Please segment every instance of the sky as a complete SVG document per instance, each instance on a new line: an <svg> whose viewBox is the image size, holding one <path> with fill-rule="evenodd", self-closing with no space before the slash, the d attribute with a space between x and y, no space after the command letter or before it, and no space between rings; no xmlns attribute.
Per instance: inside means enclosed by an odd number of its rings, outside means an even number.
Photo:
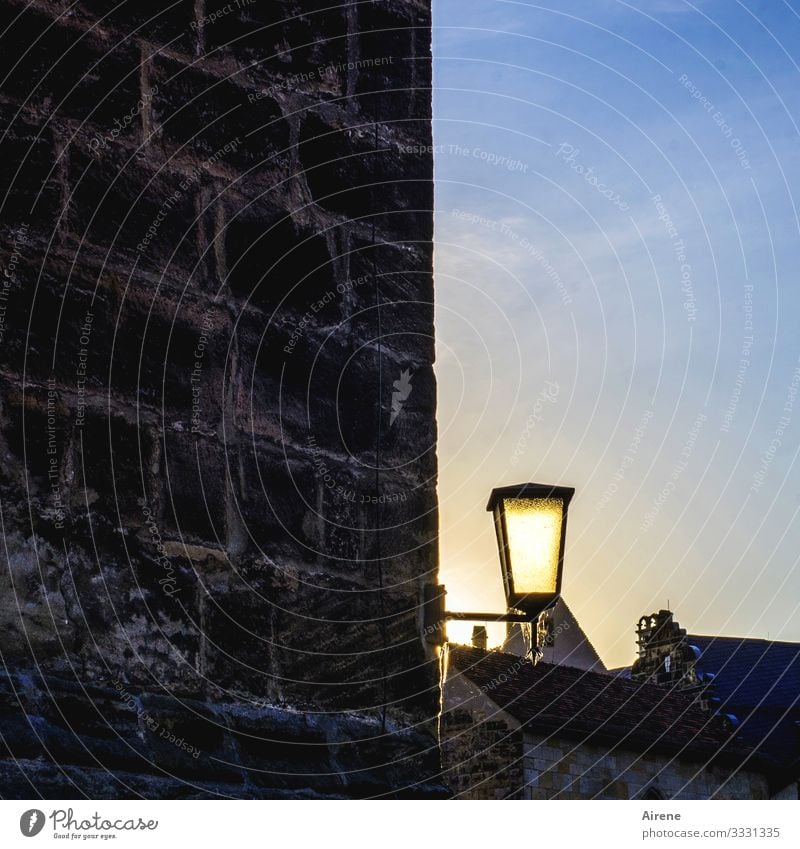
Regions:
<svg viewBox="0 0 800 849"><path fill-rule="evenodd" d="M562 594L607 665L629 664L635 652L634 627L640 616L669 605L688 632L800 640L800 321L800 2L796 0L632 0L434 0L435 246L441 580L448 590L448 609L505 610L496 544L486 502L492 487L529 481L574 486L577 492L570 508ZM450 639L468 639L472 624L449 625Z"/></svg>

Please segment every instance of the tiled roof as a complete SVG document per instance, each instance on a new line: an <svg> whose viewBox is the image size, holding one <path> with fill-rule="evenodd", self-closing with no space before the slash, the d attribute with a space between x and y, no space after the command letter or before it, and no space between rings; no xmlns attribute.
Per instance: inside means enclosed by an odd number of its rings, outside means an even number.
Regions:
<svg viewBox="0 0 800 849"><path fill-rule="evenodd" d="M495 651L486 652L466 646L450 646L448 653L449 674L456 672L464 675L502 709L532 730L560 733L569 736L616 744L639 751L665 752L708 759L716 757L740 761L751 753L724 726L720 718L713 718L699 706L688 693L649 684L637 684L625 679L565 666L540 663L535 665L517 656Z"/></svg>
<svg viewBox="0 0 800 849"><path fill-rule="evenodd" d="M786 707L796 705L800 702L800 643L781 642L747 638L688 635L687 641L701 650L699 665L702 671L714 673L717 677L715 684L716 694L725 701L739 704Z"/></svg>
<svg viewBox="0 0 800 849"><path fill-rule="evenodd" d="M738 732L753 747L785 758L800 755L800 679L800 644L747 638L688 635L686 640L700 649L699 670L715 674L714 694L722 700L722 710L736 714L742 723Z"/></svg>

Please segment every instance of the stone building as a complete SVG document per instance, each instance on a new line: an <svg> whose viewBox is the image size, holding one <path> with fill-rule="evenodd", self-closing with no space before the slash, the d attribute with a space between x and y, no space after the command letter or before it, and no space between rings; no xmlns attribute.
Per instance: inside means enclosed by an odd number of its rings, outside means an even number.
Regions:
<svg viewBox="0 0 800 849"><path fill-rule="evenodd" d="M641 617L636 628L638 655L631 669L631 680L651 683L700 692L704 689L704 681L697 667L699 651L688 639L686 632L675 620L672 611L662 609L656 613Z"/></svg>
<svg viewBox="0 0 800 849"><path fill-rule="evenodd" d="M542 662L534 666L531 660L507 653L454 645L447 649L442 715L440 719L443 772L457 798L480 799L631 799L770 798L783 790L782 776L775 762L745 745L728 722L702 708L692 693L647 683L641 684L606 674Z"/></svg>
<svg viewBox="0 0 800 849"><path fill-rule="evenodd" d="M799 798L800 773L800 644L762 639L689 634L675 622L672 611L663 610L641 618L637 626L638 656L632 666L611 671L615 675L637 681L645 681L694 693L702 702L725 717L736 729L737 737L756 753L776 765L777 773L775 780L781 787L781 798Z"/></svg>
<svg viewBox="0 0 800 849"><path fill-rule="evenodd" d="M0 797L435 796L444 792L437 776L438 660L421 638L420 605L424 582L435 581L437 520L433 318L430 4L425 0L242 0L222 5L205 0L0 0L0 99L5 117L0 142L0 518L4 543L0 564Z"/></svg>

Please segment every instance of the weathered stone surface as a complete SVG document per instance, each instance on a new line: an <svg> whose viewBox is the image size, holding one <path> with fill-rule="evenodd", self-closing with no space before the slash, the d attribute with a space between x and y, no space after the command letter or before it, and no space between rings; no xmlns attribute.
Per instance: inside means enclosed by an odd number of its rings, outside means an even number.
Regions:
<svg viewBox="0 0 800 849"><path fill-rule="evenodd" d="M442 796L443 787L424 778L435 774L439 757L429 737L406 727L383 727L379 721L364 716L305 713L255 702L204 702L183 697L143 692L121 678L105 689L68 679L15 676L0 676L0 731L5 742L0 749L0 778L5 798L27 798L32 787L45 798L84 793L93 798L197 798L211 796L250 798L396 796L421 798Z"/></svg>
<svg viewBox="0 0 800 849"><path fill-rule="evenodd" d="M438 662L421 636L422 585L435 577L437 537L432 254L432 156L407 153L407 145L430 146L430 7L420 0L333 5L321 0L252 0L224 11L207 2L0 0L0 102L8 118L0 148L0 501L5 547L0 559L0 655L11 675L0 680L0 729L11 750L0 757L0 796L319 797L441 794L436 737Z"/></svg>

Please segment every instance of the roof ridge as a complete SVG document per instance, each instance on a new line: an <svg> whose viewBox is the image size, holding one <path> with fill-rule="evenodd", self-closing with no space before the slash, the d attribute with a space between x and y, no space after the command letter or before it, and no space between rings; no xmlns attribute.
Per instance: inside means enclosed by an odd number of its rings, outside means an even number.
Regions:
<svg viewBox="0 0 800 849"><path fill-rule="evenodd" d="M762 643L772 645L791 646L800 651L800 642L784 640L776 640L760 637L745 637L725 635L686 634L686 640L696 639L700 639L712 641L731 641L753 643Z"/></svg>
<svg viewBox="0 0 800 849"><path fill-rule="evenodd" d="M466 645L457 644L451 647L450 651L461 651L479 656L488 657L492 655L513 660L513 662L524 661L530 672L535 673L541 670L558 670L562 675L572 676L576 679L584 679L589 676L599 679L603 682L604 689L611 685L626 687L633 691L648 691L654 694L658 693L662 697L666 694L694 701L694 694L688 693L676 687L667 687L649 682L639 682L626 678L610 675L605 672L584 669L563 664L555 664L544 661L540 661L535 665L521 656L495 649L479 649Z"/></svg>

